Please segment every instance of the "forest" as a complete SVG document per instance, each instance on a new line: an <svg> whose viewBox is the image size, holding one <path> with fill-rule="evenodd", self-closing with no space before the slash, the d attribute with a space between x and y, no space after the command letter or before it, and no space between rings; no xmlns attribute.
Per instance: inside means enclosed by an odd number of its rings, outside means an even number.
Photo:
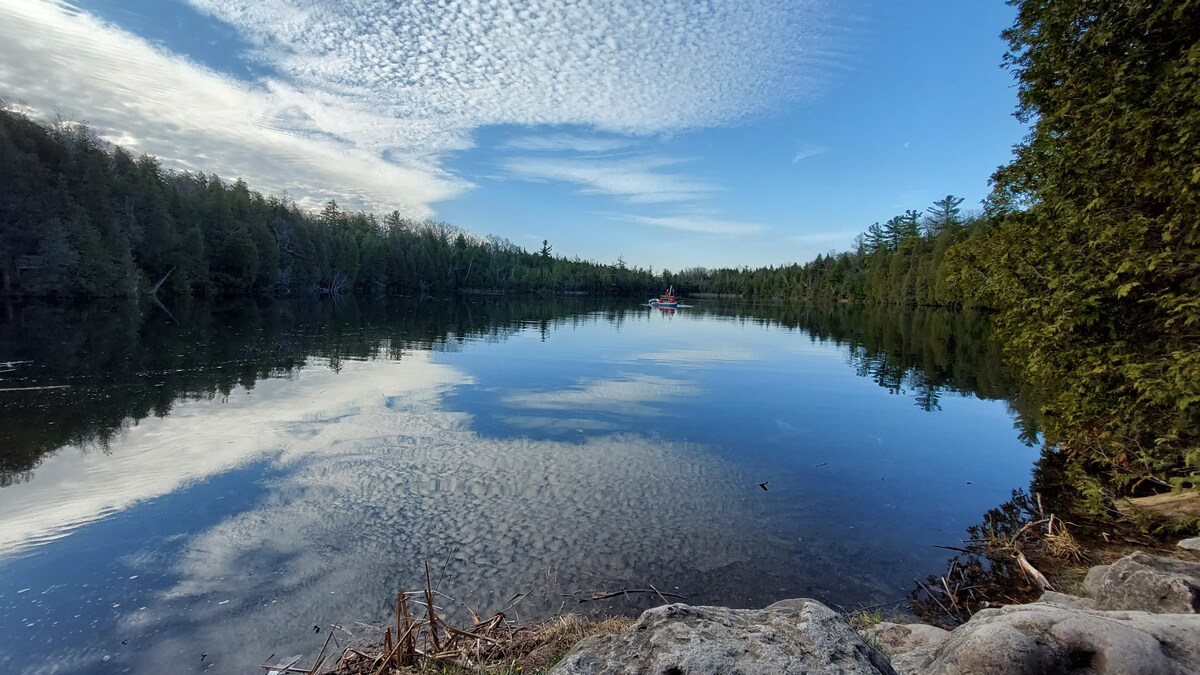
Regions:
<svg viewBox="0 0 1200 675"><path fill-rule="evenodd" d="M549 241L533 253L501 239L479 237L443 223L344 211L333 201L312 213L283 197L265 197L237 179L165 170L156 159L108 146L78 123L43 124L10 109L0 115L0 296L260 295L429 294L470 290L623 295L653 293L672 283L682 293L817 303L865 303L982 308L993 312L996 336L1029 401L1036 401L1047 446L1069 459L1070 482L1099 508L1114 496L1194 486L1200 473L1200 143L1200 15L1189 2L1062 0L1055 2L1022 0L1009 30L1004 64L1018 85L1018 116L1030 132L991 179L993 190L979 213L965 213L961 198L948 195L922 211L909 210L866 228L851 250L819 256L810 262L751 269L648 270L555 256Z"/></svg>
<svg viewBox="0 0 1200 675"><path fill-rule="evenodd" d="M980 219L961 217L961 198L947 196L922 213L912 210L867 228L853 252L818 257L807 264L751 269L693 269L655 274L623 263L605 264L556 256L548 241L533 253L500 238L476 236L444 222L408 220L397 212L381 215L344 211L332 200L319 212L308 212L286 197L265 197L241 180L228 182L215 175L164 170L156 158L109 146L85 125L63 122L45 125L14 110L0 110L0 183L5 186L0 208L0 295L23 297L109 297L144 293L283 296L349 293L434 294L470 290L622 295L656 293L672 283L683 293L706 293L763 299L819 301L860 301L918 305L963 305L963 298L945 284L945 253L979 227Z"/></svg>
<svg viewBox="0 0 1200 675"><path fill-rule="evenodd" d="M164 170L156 157L135 157L122 148L109 146L85 125L63 122L46 125L10 109L0 115L0 295L23 297L109 297L147 293L219 295L325 295L351 292L393 294L439 294L465 289L622 295L654 292L658 284L647 271L618 264L607 265L555 256L549 243L531 253L503 239L478 237L443 222L406 220L397 212L381 215L344 211L332 200L318 212L308 212L286 197L265 197L241 180L228 182L215 175Z"/></svg>

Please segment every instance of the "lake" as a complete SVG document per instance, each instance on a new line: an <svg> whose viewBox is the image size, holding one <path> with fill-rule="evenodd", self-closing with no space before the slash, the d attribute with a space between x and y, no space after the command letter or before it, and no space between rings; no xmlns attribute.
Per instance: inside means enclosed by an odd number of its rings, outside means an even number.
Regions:
<svg viewBox="0 0 1200 675"><path fill-rule="evenodd" d="M0 322L0 429L0 673L252 672L271 655L315 654L329 624L385 620L399 588L419 588L427 564L451 614L505 610L514 619L533 620L566 610L634 613L659 601L648 593L580 605L592 593L654 587L694 603L755 607L802 595L845 609L903 601L918 579L940 571L969 526L1028 482L1038 451L983 315L939 310L816 308L698 302L672 313L621 300L468 297L442 300L174 301L166 305L6 306Z"/></svg>

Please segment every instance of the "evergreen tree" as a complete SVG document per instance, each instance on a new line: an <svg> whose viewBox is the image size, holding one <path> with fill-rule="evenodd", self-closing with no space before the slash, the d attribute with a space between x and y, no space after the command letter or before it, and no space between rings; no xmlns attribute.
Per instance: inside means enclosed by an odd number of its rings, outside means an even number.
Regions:
<svg viewBox="0 0 1200 675"><path fill-rule="evenodd" d="M1135 490L1145 478L1193 484L1200 469L1200 199L1200 76L1200 7L1192 0L1027 0L1016 2L1018 17L1004 35L1010 47L1005 60L1019 84L1019 119L1033 124L1032 134L1016 150L1014 161L997 172L989 210L996 222L961 256L960 276L980 299L1001 309L997 325L1014 362L1027 380L1046 388L1047 438L1093 470L1110 474L1127 490ZM1098 483L1086 488L1095 495Z"/></svg>
<svg viewBox="0 0 1200 675"><path fill-rule="evenodd" d="M961 224L960 215L961 211L960 206L964 198L948 195L943 198L935 201L933 205L925 210L928 215L926 222L927 232L932 236L936 236Z"/></svg>

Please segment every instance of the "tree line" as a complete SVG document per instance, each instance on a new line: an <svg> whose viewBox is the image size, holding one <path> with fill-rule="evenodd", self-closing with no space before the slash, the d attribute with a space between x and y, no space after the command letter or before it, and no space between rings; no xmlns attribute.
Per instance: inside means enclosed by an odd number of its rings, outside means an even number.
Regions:
<svg viewBox="0 0 1200 675"><path fill-rule="evenodd" d="M45 125L11 109L0 111L0 295L36 297L109 297L142 293L277 296L344 293L433 294L469 290L580 293L618 295L655 293L673 284L681 293L729 295L760 299L875 302L918 305L957 305L964 299L945 282L945 252L979 228L980 218L961 215L961 198L947 196L922 213L912 210L866 229L853 251L819 256L808 263L750 269L689 269L676 273L573 259L557 256L548 241L532 253L501 238L476 236L444 222L407 220L396 211L383 215L342 210L332 199L318 212L309 212L285 197L261 195L240 179L230 182L209 174L164 170L156 158L109 146L85 125L61 122Z"/></svg>
<svg viewBox="0 0 1200 675"><path fill-rule="evenodd" d="M14 110L0 110L0 295L31 297L93 297L126 296L150 291L179 294L250 294L276 296L354 292L401 294L445 293L465 289L610 294L655 293L661 281L645 269L555 256L548 242L532 253L501 238L475 236L443 222L410 220L395 212L383 215L346 211L331 200L318 212L307 211L286 197L264 196L239 179L229 183L215 175L164 170L156 158L109 146L84 125L60 122L46 126Z"/></svg>
<svg viewBox="0 0 1200 675"><path fill-rule="evenodd" d="M954 305L964 301L944 283L945 251L976 229L980 218L960 214L961 198L946 196L922 214L911 210L867 229L851 252L819 256L809 263L757 268L690 269L675 273L627 266L622 260L606 264L555 255L548 241L532 252L501 238L477 236L442 222L342 210L332 199L319 211L307 211L285 196L263 196L240 179L230 182L212 174L164 170L157 158L110 146L85 125L63 122L45 125L14 110L0 111L0 295L23 297L112 297L143 293L278 296L339 293L434 294L470 290L575 293L622 295L656 293L673 284L681 293L704 293L762 299L879 302L920 305Z"/></svg>
<svg viewBox="0 0 1200 675"><path fill-rule="evenodd" d="M961 207L964 198L947 195L922 212L910 209L882 223L876 221L857 237L852 250L819 255L809 262L757 268L725 269L690 268L676 273L664 272L664 282L674 284L684 292L748 298L812 302L845 302L958 307L973 303L951 281L948 271L949 251L978 235L986 221L981 215L965 213Z"/></svg>

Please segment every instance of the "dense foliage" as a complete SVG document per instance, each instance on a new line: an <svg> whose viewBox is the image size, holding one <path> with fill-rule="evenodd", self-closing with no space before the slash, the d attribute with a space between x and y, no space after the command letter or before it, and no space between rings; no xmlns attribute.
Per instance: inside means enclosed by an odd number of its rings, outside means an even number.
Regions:
<svg viewBox="0 0 1200 675"><path fill-rule="evenodd" d="M240 180L228 183L212 175L164 171L152 156L134 157L121 148L109 148L84 126L61 123L48 127L15 112L0 110L0 295L98 297L128 295L152 288L176 293L271 294L362 292L431 293L470 289L622 294L657 292L659 283L647 270L554 257L548 243L532 253L501 239L476 237L444 223L410 221L395 212L382 216L342 211L332 200L318 213L309 213L285 198L264 197Z"/></svg>
<svg viewBox="0 0 1200 675"><path fill-rule="evenodd" d="M1033 123L1032 132L1016 150L1014 161L996 173L990 223L983 234L953 254L960 286L971 301L998 308L997 327L1011 360L1025 381L1043 390L1047 439L1072 457L1077 480L1098 502L1101 485L1087 475L1110 476L1124 491L1135 490L1143 479L1167 480L1177 485L1193 483L1200 468L1200 3L1193 0L1023 0L1014 26L1004 33L1011 48L1005 60L1019 82L1019 117Z"/></svg>
<svg viewBox="0 0 1200 675"><path fill-rule="evenodd" d="M957 288L950 284L947 269L947 254L954 246L980 233L983 221L975 215L963 216L960 210L961 198L948 195L928 208L925 214L909 210L882 223L874 223L858 239L853 251L819 255L808 263L750 269L689 269L676 274L664 273L667 281L688 292L744 297L812 302L854 302L938 306L963 306L964 300Z"/></svg>

